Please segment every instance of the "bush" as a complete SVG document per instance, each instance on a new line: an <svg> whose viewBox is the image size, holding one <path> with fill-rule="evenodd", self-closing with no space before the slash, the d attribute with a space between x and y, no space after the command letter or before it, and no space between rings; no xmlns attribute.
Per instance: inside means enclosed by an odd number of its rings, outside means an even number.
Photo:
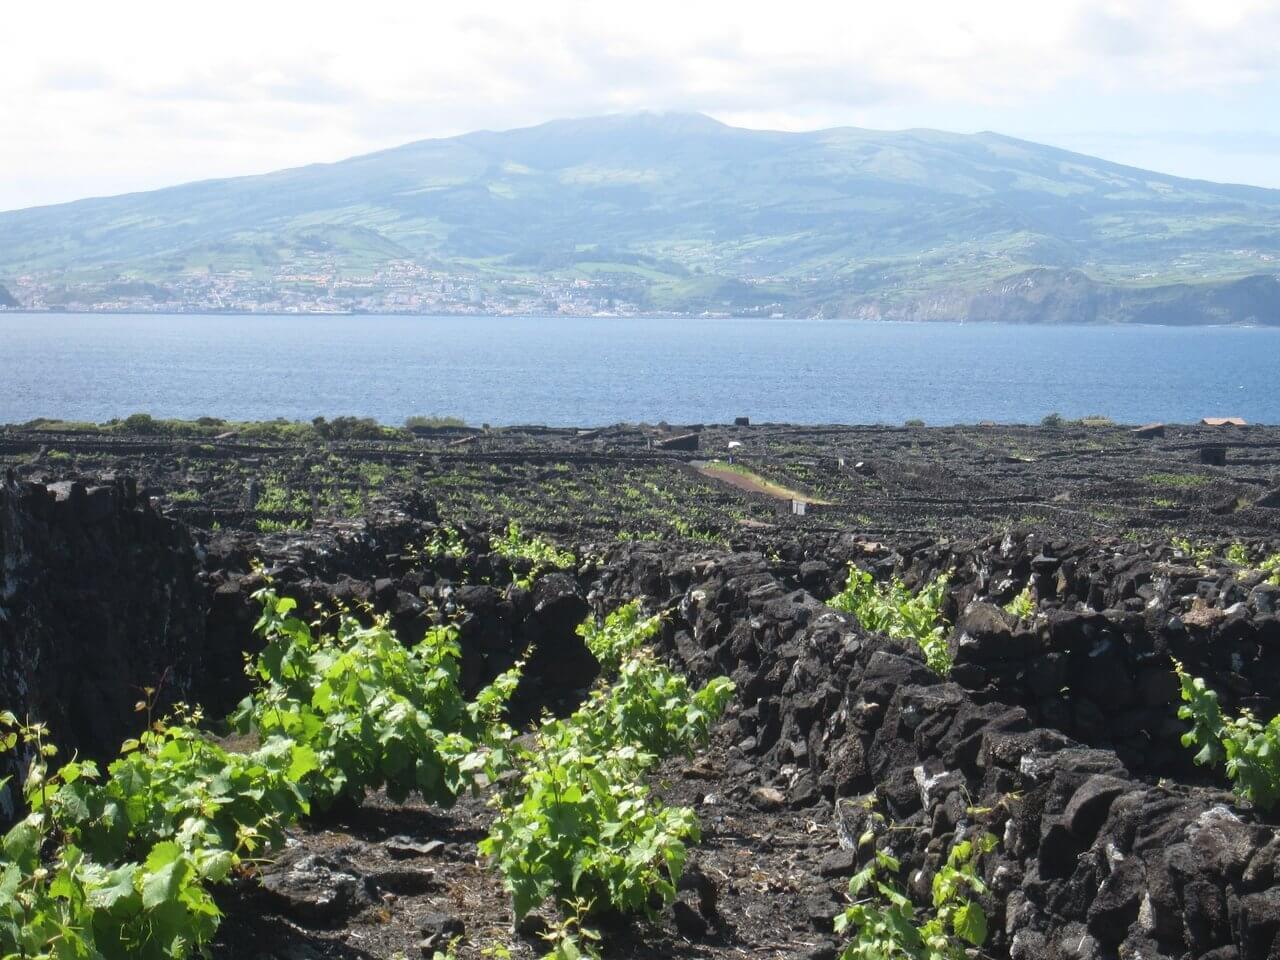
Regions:
<svg viewBox="0 0 1280 960"><path fill-rule="evenodd" d="M425 558L433 562L444 557L460 560L466 556L467 552L466 544L461 535L455 528L445 525L437 528L426 540L421 548L410 547L407 552L415 559Z"/></svg>
<svg viewBox="0 0 1280 960"><path fill-rule="evenodd" d="M699 838L696 814L689 808L670 808L651 798L642 778L655 758L627 744L602 752L595 743L583 743L582 729L573 722L552 721L544 724L520 781L521 795L514 804L503 809L479 847L482 853L493 858L511 895L517 921L549 898L563 909L581 898L597 910L610 906L624 912L652 912L651 895L656 893L663 904L673 900L686 855L685 842Z"/></svg>
<svg viewBox="0 0 1280 960"><path fill-rule="evenodd" d="M157 723L136 740L127 741L103 780L95 763L73 761L51 771L49 761L56 753L41 724L20 726L12 714L0 714L0 751L21 747L32 758L23 793L31 814L6 833L0 846L0 956L40 958L184 958L203 954L221 918L208 887L283 842L284 829L310 811L310 800L356 799L380 784L397 800L413 789L446 804L464 787L507 767L504 751L512 733L499 718L519 678L518 668L504 674L470 703L458 691L456 632L439 628L413 649L400 644L380 620L367 628L344 616L337 638L314 638L306 624L290 616L293 601L260 591L265 649L249 670L258 683L236 718L260 733L263 745L249 753L230 752L198 731L201 714L187 711L176 724Z"/></svg>
<svg viewBox="0 0 1280 960"><path fill-rule="evenodd" d="M1052 412L1041 419L1041 426L1049 428L1058 428L1062 426L1064 422L1063 416L1056 412Z"/></svg>
<svg viewBox="0 0 1280 960"><path fill-rule="evenodd" d="M339 416L330 421L321 416L313 419L312 426L317 436L327 440L375 440L384 439L395 434L395 431L383 427L371 418L360 418L348 416Z"/></svg>
<svg viewBox="0 0 1280 960"><path fill-rule="evenodd" d="M1235 718L1224 717L1217 693L1208 687L1204 680L1187 674L1182 664L1175 660L1174 664L1180 683L1181 706L1178 711L1179 718L1191 721L1193 727L1180 738L1184 746L1198 748L1194 759L1198 765L1215 766L1222 764L1237 796L1265 811L1270 810L1280 798L1280 716L1273 717L1266 725L1257 720L1251 711L1243 708Z"/></svg>
<svg viewBox="0 0 1280 960"><path fill-rule="evenodd" d="M120 427L124 432L147 435L156 434L162 432L162 425L149 414L145 413L133 413L120 422Z"/></svg>
<svg viewBox="0 0 1280 960"><path fill-rule="evenodd" d="M897 577L887 583L877 584L871 574L851 565L845 589L828 601L831 607L854 615L866 630L884 634L892 639L913 641L918 644L930 668L944 677L951 671L951 659L945 639L948 625L941 612L945 601L948 578L943 574L923 587L914 596Z"/></svg>
<svg viewBox="0 0 1280 960"><path fill-rule="evenodd" d="M415 791L430 802L449 807L476 779L467 756L488 737L495 713L515 689L520 668L506 672L469 704L460 690L460 649L456 627L434 627L413 647L404 646L380 618L367 628L349 614L342 614L336 637L314 636L308 624L290 615L297 603L266 588L254 595L264 606L257 628L267 643L249 670L258 687L240 706L234 718L242 731L256 730L262 737L285 736L311 749L319 759L317 769L306 785L320 807L340 799L359 802L367 792L385 786L388 797L399 802Z"/></svg>
<svg viewBox="0 0 1280 960"><path fill-rule="evenodd" d="M902 865L889 853L877 849L870 864L851 878L848 891L853 903L835 919L835 933L853 932L854 937L840 952L840 960L882 960L899 957L921 960L967 960L970 947L982 948L988 936L986 913L976 898L987 893L987 886L977 873L977 858L995 848L997 839L986 832L971 840L961 840L951 848L946 862L932 878L932 913L917 924L916 910L906 892L899 885L896 878Z"/></svg>
<svg viewBox="0 0 1280 960"><path fill-rule="evenodd" d="M241 438L251 440L259 440L301 442L313 441L317 435L316 430L311 424L285 420L281 418L276 420L244 423L238 426L237 430Z"/></svg>
<svg viewBox="0 0 1280 960"><path fill-rule="evenodd" d="M1032 594L1032 589L1029 583L1022 591L1003 607L1005 611L1019 619L1028 619L1034 615L1036 610L1036 604Z"/></svg>
<svg viewBox="0 0 1280 960"><path fill-rule="evenodd" d="M568 720L545 722L532 749L520 748L515 759L521 774L516 790L495 800L500 812L481 848L503 874L517 920L548 898L578 915L612 908L623 912L650 912L674 899L689 842L698 839L698 822L692 809L667 807L651 797L642 779L662 757L690 753L709 738L711 725L723 712L735 688L727 678L718 678L696 691L639 647L654 631L657 618L639 619L638 604L631 602L606 618L602 627L588 622L578 629L603 663L620 663L615 683L597 691Z"/></svg>
<svg viewBox="0 0 1280 960"><path fill-rule="evenodd" d="M1110 417L1104 414L1089 414L1075 422L1082 426L1112 426L1113 422Z"/></svg>
<svg viewBox="0 0 1280 960"><path fill-rule="evenodd" d="M455 427L465 427L466 423L463 419L455 417L442 417L417 415L406 418L404 425L406 429L423 428L423 429Z"/></svg>
<svg viewBox="0 0 1280 960"><path fill-rule="evenodd" d="M689 755L709 739L711 726L722 714L733 694L734 684L725 677L714 678L700 689L692 689L686 677L675 674L655 660L647 651L625 657L615 680L607 689L594 692L585 705L574 714L574 721L583 731L583 741L604 752L621 742L661 758L678 754Z"/></svg>
<svg viewBox="0 0 1280 960"><path fill-rule="evenodd" d="M31 813L8 831L0 848L0 956L40 958L184 958L201 954L217 928L221 913L205 885L225 881L236 862L243 837L255 828L237 829L230 846L221 846L214 823L232 806L254 819L238 802L264 796L265 778L227 782L194 769L184 750L171 752L169 730L152 734L112 765L112 779L102 786L95 763L71 761L55 771L48 766L57 749L46 741L42 724L19 726L11 713L0 714L0 749L13 749L20 741L33 757L22 792ZM137 783L134 774L142 770L145 782Z"/></svg>
<svg viewBox="0 0 1280 960"><path fill-rule="evenodd" d="M283 738L273 738L251 753L232 753L206 738L192 724L161 724L123 745L120 758L110 763L107 780L99 782L96 765L88 762L66 764L52 781L58 789L41 793L31 807L47 811L72 843L100 862L142 858L158 843L175 840L184 852L200 857L210 850L226 853L228 868L238 863L242 854L251 855L283 843L283 828L308 813L309 805L300 783L318 765L314 751Z"/></svg>
<svg viewBox="0 0 1280 960"><path fill-rule="evenodd" d="M1273 585L1280 586L1280 551L1261 560L1258 568L1268 577L1268 581Z"/></svg>
<svg viewBox="0 0 1280 960"><path fill-rule="evenodd" d="M266 533L296 532L306 529L306 523L302 520L281 521L269 518L258 518L254 523L259 532Z"/></svg>
<svg viewBox="0 0 1280 960"><path fill-rule="evenodd" d="M605 659L620 662L617 682L593 695L569 720L546 722L534 748L518 746L502 717L520 677L517 665L468 702L459 691L459 640L453 627L437 627L412 648L400 643L378 617L367 627L343 611L335 636L319 636L292 614L296 604L266 588L258 592L264 649L248 668L255 687L234 718L243 730L259 733L261 747L234 753L199 732L200 712L185 711L176 723L157 723L124 746L103 780L95 763L74 761L51 771L48 762L56 753L41 725L20 726L11 714L0 714L0 751L21 747L32 759L23 793L32 814L11 829L0 844L0 956L40 958L185 958L203 954L221 917L208 885L225 881L283 842L285 829L312 809L383 786L394 801L414 792L448 805L462 789L488 781L507 784L508 794L494 798L502 813L482 847L501 867L519 917L549 896L573 915L554 929L555 957L595 955L579 919L599 909L651 912L674 898L688 842L699 837L695 813L653 800L643 779L660 758L704 744L734 689L725 677L696 690L638 646L654 627L630 605L594 629L582 628ZM152 689L138 709L149 712Z"/></svg>
<svg viewBox="0 0 1280 960"><path fill-rule="evenodd" d="M549 569L572 569L576 562L575 554L557 548L548 542L536 537L527 537L523 535L519 526L515 521L510 521L504 537L492 537L490 541L491 550L510 561L519 559L527 561L531 566L529 574L516 582L527 588L542 573Z"/></svg>
<svg viewBox="0 0 1280 960"><path fill-rule="evenodd" d="M662 619L658 616L641 619L641 605L639 600L634 600L619 607L605 617L602 623L597 624L594 618L589 618L575 629L600 665L602 674L609 678L616 675L623 658L632 655L660 630Z"/></svg>

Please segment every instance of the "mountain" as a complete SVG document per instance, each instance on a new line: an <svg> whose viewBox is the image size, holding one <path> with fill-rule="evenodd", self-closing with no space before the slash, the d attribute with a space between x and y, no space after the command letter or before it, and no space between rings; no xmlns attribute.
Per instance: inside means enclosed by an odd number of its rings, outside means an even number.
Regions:
<svg viewBox="0 0 1280 960"><path fill-rule="evenodd" d="M4 286L0 284L0 308L13 307L19 306L18 301L13 297L8 289Z"/></svg>
<svg viewBox="0 0 1280 960"><path fill-rule="evenodd" d="M697 114L637 114L552 122L530 128L423 141L353 159L251 177L201 182L150 192L0 213L0 282L32 277L50 305L104 301L109 305L209 296L228 308L307 296L327 307L378 304L377 296L398 290L390 302L412 310L460 302L468 309L512 303L534 309L572 309L577 302L645 310L961 319L1280 323L1280 191L1174 178L992 133L964 135L927 130L887 132L845 128L793 133L738 129Z"/></svg>

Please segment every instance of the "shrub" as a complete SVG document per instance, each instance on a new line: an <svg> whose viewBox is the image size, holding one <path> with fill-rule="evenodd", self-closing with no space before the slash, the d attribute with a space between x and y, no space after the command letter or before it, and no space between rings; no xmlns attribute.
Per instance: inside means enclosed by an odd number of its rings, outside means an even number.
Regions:
<svg viewBox="0 0 1280 960"><path fill-rule="evenodd" d="M1027 619L1033 616L1036 610L1036 605L1033 598L1030 583L1022 591L1003 607L1004 610L1019 619Z"/></svg>
<svg viewBox="0 0 1280 960"><path fill-rule="evenodd" d="M603 622L598 624L594 618L589 618L575 629L600 665L602 674L610 677L616 675L623 658L633 654L661 629L661 617L656 616L641 620L641 605L639 600L634 600L619 607L604 618Z"/></svg>
<svg viewBox="0 0 1280 960"><path fill-rule="evenodd" d="M603 662L620 664L615 682L597 691L567 720L544 723L533 748L518 749L515 764L521 772L515 791L494 801L500 812L481 848L503 874L517 919L548 898L578 916L610 907L623 912L650 912L673 899L686 856L686 843L698 839L698 823L692 809L668 807L651 797L643 777L662 757L690 752L708 740L711 724L722 714L734 689L731 680L719 677L696 691L639 647L654 632L657 618L639 619L637 602L622 606L597 627L591 620L578 629Z"/></svg>
<svg viewBox="0 0 1280 960"><path fill-rule="evenodd" d="M455 417L442 417L417 415L406 418L404 425L406 429L423 428L458 427L465 427L466 423L463 419Z"/></svg>
<svg viewBox="0 0 1280 960"><path fill-rule="evenodd" d="M22 746L33 758L23 789L31 814L10 830L0 845L0 956L40 958L184 958L203 953L221 917L206 885L223 881L245 860L283 841L283 830L310 810L310 799L356 798L380 784L397 800L413 790L447 804L462 787L504 768L511 731L499 719L518 680L519 668L504 674L470 703L458 693L456 632L442 627L413 649L400 644L380 620L367 628L344 616L337 638L314 638L306 624L290 616L294 602L260 590L265 649L249 670L258 683L236 718L262 735L262 746L248 753L231 753L199 732L200 713L186 712L177 723L159 723L124 746L103 780L95 763L73 761L51 771L49 761L56 753L41 725L19 726L12 714L0 714L0 751Z"/></svg>
<svg viewBox="0 0 1280 960"><path fill-rule="evenodd" d="M1188 560L1200 567L1207 566L1212 559L1213 551L1211 547L1193 544L1188 538L1174 538L1171 543L1175 550Z"/></svg>
<svg viewBox="0 0 1280 960"><path fill-rule="evenodd" d="M502 813L482 847L501 867L519 916L550 896L572 915L554 928L554 956L566 960L595 953L581 919L597 908L650 912L674 898L688 843L699 836L695 813L653 800L643 777L660 758L704 744L734 689L724 677L696 690L638 646L654 627L631 604L588 633L605 658L618 657L617 682L596 692L569 720L545 723L534 748L518 747L502 716L521 675L517 665L468 702L459 691L457 631L438 627L412 648L400 643L379 618L366 627L344 611L335 636L318 636L292 613L296 605L267 587L255 595L264 607L258 626L266 645L248 669L255 686L233 719L262 737L260 748L234 753L199 732L200 712L189 710L125 743L103 780L95 763L74 761L50 771L54 749L41 725L19 726L12 714L0 714L0 751L21 745L34 758L23 791L32 814L11 829L0 844L0 956L40 958L184 958L204 953L221 917L208 888L283 840L284 830L312 808L383 786L395 801L414 791L442 804L481 780L505 782L513 799L494 798Z"/></svg>
<svg viewBox="0 0 1280 960"><path fill-rule="evenodd" d="M640 777L655 760L629 744L601 752L595 743L582 743L582 730L571 722L552 721L543 725L520 782L521 794L516 803L503 808L480 847L482 853L493 858L511 894L517 920L549 898L563 908L582 898L597 910L609 906L624 912L651 911L650 896L656 893L663 904L671 901L686 857L686 842L698 839L698 823L691 808L670 808L651 798Z"/></svg>
<svg viewBox="0 0 1280 960"><path fill-rule="evenodd" d="M604 751L621 742L661 758L679 754L690 755L709 740L711 726L722 714L733 694L734 684L726 677L715 678L699 689L692 689L687 678L671 671L646 651L625 657L614 681L607 689L594 691L586 703L574 715L574 722L582 731L584 741Z"/></svg>
<svg viewBox="0 0 1280 960"><path fill-rule="evenodd" d="M1280 586L1280 551L1262 560L1259 565L1259 569L1268 576L1269 582L1276 586Z"/></svg>
<svg viewBox="0 0 1280 960"><path fill-rule="evenodd" d="M431 560L437 560L443 557L448 557L459 560L466 556L467 552L466 544L457 530L448 526L440 526L427 539L420 551L415 551L415 557L419 554Z"/></svg>
<svg viewBox="0 0 1280 960"><path fill-rule="evenodd" d="M892 639L913 641L918 644L930 668L941 675L947 675L951 668L951 658L946 643L947 622L941 612L946 599L947 576L942 574L913 595L897 577L887 583L877 584L871 574L851 565L845 589L828 603L834 608L854 615L865 629L886 635Z"/></svg>
<svg viewBox="0 0 1280 960"><path fill-rule="evenodd" d="M1234 719L1223 716L1217 693L1208 687L1204 680L1187 674L1182 664L1175 660L1174 664L1180 683L1181 704L1178 717L1192 722L1191 729L1182 735L1183 746L1198 748L1194 759L1198 765L1215 766L1222 764L1237 796L1265 811L1270 810L1280 798L1280 716L1273 717L1266 725L1257 720L1251 711L1243 708Z"/></svg>
<svg viewBox="0 0 1280 960"><path fill-rule="evenodd" d="M58 789L42 792L31 808L47 811L69 840L100 862L139 858L159 842L176 841L183 851L198 857L210 850L225 852L229 869L241 856L282 844L284 827L309 812L309 805L300 783L318 764L313 750L276 737L250 753L230 753L186 723L163 724L124 744L121 757L110 764L107 779L99 782L96 765L88 762L66 764L52 781Z"/></svg>
<svg viewBox="0 0 1280 960"><path fill-rule="evenodd" d="M255 521L255 525L259 532L266 533L291 532L299 531L306 528L305 522L301 520L282 521L269 518L260 518Z"/></svg>
<svg viewBox="0 0 1280 960"><path fill-rule="evenodd" d="M241 438L251 440L304 442L314 441L318 435L312 424L290 421L281 418L270 421L253 422L242 424L237 428Z"/></svg>
<svg viewBox="0 0 1280 960"><path fill-rule="evenodd" d="M155 831L133 831L133 825L149 819L150 805L144 800L136 801L123 783L129 803L105 802L96 764L72 762L52 772L47 764L57 752L40 725L19 726L11 713L0 714L0 749L12 749L21 741L33 756L24 786L24 798L31 812L4 835L0 853L0 956L12 957L182 958L199 954L215 932L221 914L205 885L225 879L235 860L232 850L204 845L200 819L190 815L169 825L181 824L173 839L154 841ZM102 819L138 858L107 865L84 848L102 840L82 833L94 825L93 810L103 813ZM185 765L177 763L177 780L190 789L195 783L181 776Z"/></svg>
<svg viewBox="0 0 1280 960"><path fill-rule="evenodd" d="M1064 419L1058 412L1052 412L1041 419L1041 427L1054 428L1060 428L1064 423Z"/></svg>
<svg viewBox="0 0 1280 960"><path fill-rule="evenodd" d="M372 440L385 439L389 435L394 436L395 431L383 427L371 418L360 418L349 416L340 416L329 421L321 415L312 420L312 426L317 436L327 440Z"/></svg>
<svg viewBox="0 0 1280 960"><path fill-rule="evenodd" d="M456 627L434 627L412 648L401 643L380 618L367 628L349 614L342 614L336 636L315 637L307 624L291 615L296 603L265 588L254 595L264 606L257 628L267 643L249 670L259 687L240 706L234 718L242 731L256 729L263 737L286 736L312 749L318 758L318 768L306 784L321 807L340 799L358 802L367 792L385 786L388 796L399 802L415 791L432 803L448 806L476 779L469 753L489 739L489 724L518 682L519 667L501 676L472 703L466 702L459 685L461 651Z"/></svg>
<svg viewBox="0 0 1280 960"><path fill-rule="evenodd" d="M894 957L917 958L921 960L967 960L969 947L981 948L987 940L987 916L976 898L986 893L988 888L977 872L977 858L995 848L997 839L986 832L973 840L961 840L951 848L947 860L932 879L932 913L921 922L917 922L917 911L895 877L902 870L899 861L888 852L876 850L872 861L849 881L849 896L854 902L835 919L835 933L853 932L854 937L841 951L839 960L883 960Z"/></svg>
<svg viewBox="0 0 1280 960"><path fill-rule="evenodd" d="M1184 489L1191 489L1209 484L1213 478L1201 474L1187 473L1157 473L1146 476L1145 480L1149 483L1156 486Z"/></svg>
<svg viewBox="0 0 1280 960"><path fill-rule="evenodd" d="M558 549L546 541L536 537L525 537L516 521L509 521L505 536L491 538L490 546L492 551L509 560L523 559L532 565L527 576L517 581L521 585L527 587L542 573L549 569L572 569L577 561L572 552Z"/></svg>
<svg viewBox="0 0 1280 960"><path fill-rule="evenodd" d="M4 835L0 865L4 894L0 899L0 955L17 958L101 958L105 960L128 960L132 958L184 958L202 955L217 929L221 913L203 882L212 878L203 864L170 841L156 845L142 862L128 862L110 866L95 863L73 846L58 846L50 861L40 859L41 848L53 842L43 818L34 813Z"/></svg>
<svg viewBox="0 0 1280 960"><path fill-rule="evenodd" d="M130 433L149 435L162 432L162 425L149 414L140 412L129 415L119 425L123 431Z"/></svg>

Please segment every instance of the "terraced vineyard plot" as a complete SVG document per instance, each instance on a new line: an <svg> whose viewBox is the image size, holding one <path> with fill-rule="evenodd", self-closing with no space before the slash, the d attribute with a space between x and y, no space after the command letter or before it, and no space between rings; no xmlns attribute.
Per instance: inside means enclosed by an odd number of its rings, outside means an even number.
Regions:
<svg viewBox="0 0 1280 960"><path fill-rule="evenodd" d="M132 437L115 432L11 430L0 435L0 455L17 476L0 486L4 595L39 597L39 608L7 607L0 634L31 668L5 697L79 705L116 684L209 703L240 699L246 648L274 682L253 708L261 729L297 734L322 762L324 817L288 823L289 847L257 877L235 873L214 895L225 914L213 955L333 958L408 956L541 960L566 933L590 949L584 920L612 959L875 956L924 936L994 957L1041 955L1264 956L1276 947L1269 879L1278 874L1272 755L1279 669L1275 431L1169 428L1166 438L1141 442L1119 428L615 428L582 432L528 428L436 437L320 442ZM615 658L581 622L637 596L652 615L653 688L731 677L738 690L704 757L669 760L637 782L624 757L585 792L564 781L585 779L573 734L539 745L532 726L544 711L567 718ZM437 705L445 714L524 662L509 702L523 770L485 773L532 828L499 844L507 883L475 859L499 813L457 789L477 768L446 729L473 740L469 724L422 725L413 670L394 669L404 698L341 682L375 649L391 664L456 641L456 693ZM640 911L624 920L576 903L571 870L544 877L524 863L522 843L562 848L541 830L547 808L616 794L663 810L688 808L704 827L696 846L683 818L619 809L616 824L651 836L684 865L682 883L669 884L647 853L633 865L604 835L583 890ZM338 607L356 613L332 650L290 623L300 654L251 640L263 568L272 571L303 622L330 631ZM802 518L781 510L778 497L700 476L693 462L730 456L764 479L829 499ZM1222 701L1198 694L1182 719L1173 656ZM57 713L73 743L92 743L79 711ZM1236 921L1184 925L1229 902L1243 905ZM607 804L591 801L583 831L615 823ZM634 865L661 897L637 897L626 879ZM698 450L661 450L663 439L693 433ZM398 799L420 787L452 809ZM1202 450L1226 444L1226 466L1202 462ZM309 782L317 770L303 755L290 770ZM1189 715L1203 728L1192 746L1181 741ZM302 666L325 682L294 690ZM373 613L397 635L364 632ZM358 736L367 722L385 725L388 735ZM636 700L670 706L679 691ZM358 761L354 779L336 754Z"/></svg>
<svg viewBox="0 0 1280 960"><path fill-rule="evenodd" d="M1017 525L1101 535L1115 530L1169 536L1192 531L1263 531L1273 518L1254 506L1276 487L1280 473L1280 432L1272 428L1169 427L1163 438L1141 439L1116 426L904 428L872 427L704 426L696 451L659 451L650 444L688 429L621 425L591 430L516 428L486 431L447 427L418 436L392 431L381 440L288 440L290 433L277 425L272 433L247 428L227 440L208 435L208 428L193 438L130 435L118 425L106 432L79 424L71 428L8 428L0 432L0 461L27 477L51 480L126 474L138 477L145 493L162 497L168 510L202 527L303 528L317 519L357 518L376 500L411 494L430 497L467 522L518 520L526 526L576 535L734 543L750 530L831 527L870 531L979 535ZM697 475L691 464L730 458L757 476L829 504L805 517L780 517L775 490L735 490ZM1205 465L1201 451L1224 446L1226 466Z"/></svg>

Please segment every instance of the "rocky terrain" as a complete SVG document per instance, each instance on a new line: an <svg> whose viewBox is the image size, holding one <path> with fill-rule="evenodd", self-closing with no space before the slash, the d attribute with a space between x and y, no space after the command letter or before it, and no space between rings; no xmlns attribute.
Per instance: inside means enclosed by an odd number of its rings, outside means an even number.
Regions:
<svg viewBox="0 0 1280 960"><path fill-rule="evenodd" d="M437 428L367 440L327 440L220 428L163 434L45 424L0 431L0 707L48 720L61 744L102 756L136 730L138 689L156 687L156 711L184 699L220 717L243 695L242 654L255 650L253 593L266 572L312 616L338 601L366 601L411 642L437 621L461 625L464 684L473 691L521 657L530 662L512 709L517 719L572 708L595 678L596 664L572 629L583 617L637 597L665 615L660 654L695 678L733 677L737 696L705 754L666 762L653 782L661 796L695 808L704 827L681 898L658 918L605 928L605 957L834 957L847 879L867 861L866 832L904 861L903 880L921 903L955 836L981 826L1000 839L981 862L991 931L981 955L1019 957L1280 957L1280 820L1236 798L1220 771L1195 765L1182 743L1172 656L1221 694L1224 707L1274 716L1280 694L1280 590L1254 564L1280 550L1280 429L1171 426L1142 433L1098 422L1047 427L899 428L632 425L593 430ZM492 813L480 797L446 810L374 796L360 808L311 819L258 877L224 887L217 957L429 957L458 935L457 956L540 956L537 934L551 918L536 913L515 932L501 880L476 854ZM828 605L852 565L917 588L942 571L950 575L943 611L952 670L940 678L915 646L877 634ZM492 542L512 519L575 553L575 567L520 583L530 566L499 554ZM1026 590L1035 610L1019 617L1004 608ZM449 552L424 549L447 531Z"/></svg>

